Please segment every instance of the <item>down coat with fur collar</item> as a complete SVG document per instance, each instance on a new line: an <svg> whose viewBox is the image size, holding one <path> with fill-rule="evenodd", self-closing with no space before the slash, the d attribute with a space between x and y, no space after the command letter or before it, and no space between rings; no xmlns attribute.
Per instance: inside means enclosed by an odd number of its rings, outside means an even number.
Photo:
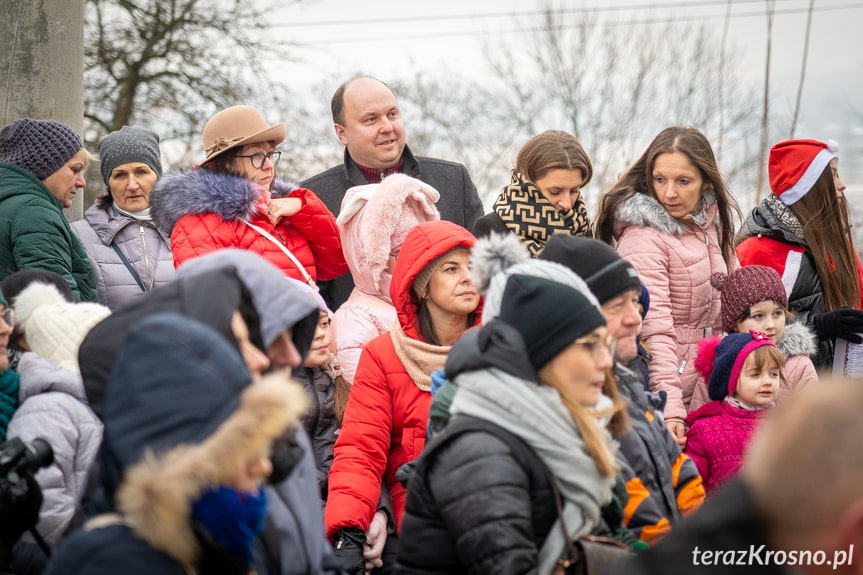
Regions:
<svg viewBox="0 0 863 575"><path fill-rule="evenodd" d="M711 192L704 192L709 203L704 224L699 226L691 214L679 220L670 215L660 203L647 194L635 193L621 205L616 216L615 234L618 254L635 267L651 298L650 313L645 317L641 338L654 357L649 366L651 392L666 391L668 395L664 415L666 420L683 422L699 375L694 366L697 342L711 332L721 333L720 292L710 284L710 275L717 272L730 273L737 267L736 260L730 270L726 264L719 243L719 222L716 216L717 206Z"/></svg>
<svg viewBox="0 0 863 575"><path fill-rule="evenodd" d="M75 573L80 575L168 573L246 574L249 569L191 520L191 507L204 491L217 485L233 485L246 456L266 451L275 439L296 424L308 405L303 388L278 373L253 382L237 349L215 330L180 314L157 314L134 325L119 354L114 377L124 384L109 387L104 410L104 442L100 453L102 486L112 497L117 513L96 517L62 544L51 560L46 574Z"/></svg>
<svg viewBox="0 0 863 575"><path fill-rule="evenodd" d="M274 264L289 277L305 282L303 274L281 248L245 223L254 224L282 242L301 264L313 280L330 280L347 272L334 216L312 191L278 180L272 191L272 198L299 198L304 205L297 213L273 226L267 215L256 203L259 197L258 187L243 177L221 174L200 168L169 173L158 180L151 193L151 214L158 228L170 236L175 268L195 257L224 248L240 248L255 252Z"/></svg>
<svg viewBox="0 0 863 575"><path fill-rule="evenodd" d="M414 460L422 453L425 442L432 393L420 389L410 376L397 354L391 333L385 333L370 341L363 350L339 435L334 450L334 459L329 478L329 491L325 513L326 534L330 538L342 528L357 527L367 531L379 503L382 480L390 488L397 529L404 511L406 489L396 480L396 471L404 464ZM392 279L391 294L401 328L409 338L424 341L419 328L418 306L410 287L419 273L436 258L460 246L470 248L475 242L474 236L462 227L446 221L424 223L414 229L402 249ZM476 322L480 319L481 311L476 309Z"/></svg>

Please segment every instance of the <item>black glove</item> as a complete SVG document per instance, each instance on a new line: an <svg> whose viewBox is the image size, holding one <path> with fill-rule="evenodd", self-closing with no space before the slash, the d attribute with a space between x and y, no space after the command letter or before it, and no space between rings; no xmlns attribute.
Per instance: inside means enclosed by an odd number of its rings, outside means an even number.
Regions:
<svg viewBox="0 0 863 575"><path fill-rule="evenodd" d="M335 534L333 548L334 553L342 568L350 575L363 575L365 568L365 562L363 554L363 550L366 539L365 533L359 528L355 527L351 527L340 530Z"/></svg>
<svg viewBox="0 0 863 575"><path fill-rule="evenodd" d="M813 316L813 321L818 337L823 340L841 338L853 343L858 344L863 343L863 337L859 334L863 334L863 311L847 307L843 307L833 311L817 314Z"/></svg>
<svg viewBox="0 0 863 575"><path fill-rule="evenodd" d="M36 526L39 518L39 513L43 498L40 487L31 474L27 472L14 486L6 483L4 478L0 478L3 482L0 486L0 568L5 568L4 562L9 560L11 556L11 550L14 545L26 531Z"/></svg>
<svg viewBox="0 0 863 575"><path fill-rule="evenodd" d="M287 479L304 455L304 449L298 442L296 438L297 429L293 428L272 442L270 458L272 464L273 470L266 482L271 485L277 485Z"/></svg>

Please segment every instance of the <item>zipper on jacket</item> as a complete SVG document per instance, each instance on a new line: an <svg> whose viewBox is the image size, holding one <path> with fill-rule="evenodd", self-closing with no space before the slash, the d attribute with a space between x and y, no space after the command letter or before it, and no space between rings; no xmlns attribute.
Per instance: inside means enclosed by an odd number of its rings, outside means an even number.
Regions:
<svg viewBox="0 0 863 575"><path fill-rule="evenodd" d="M684 371L687 361L685 358L681 363L678 370L678 374L682 374Z"/></svg>
<svg viewBox="0 0 863 575"><path fill-rule="evenodd" d="M151 267L145 233L144 224L139 222L139 231L141 239L144 259L145 272L149 278L149 282L147 286L148 291L153 289L154 281L154 273Z"/></svg>

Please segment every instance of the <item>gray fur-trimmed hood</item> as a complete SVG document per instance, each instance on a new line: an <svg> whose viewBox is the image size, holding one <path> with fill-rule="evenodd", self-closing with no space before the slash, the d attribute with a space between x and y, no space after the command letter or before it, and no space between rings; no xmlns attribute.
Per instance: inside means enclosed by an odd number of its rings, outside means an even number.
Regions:
<svg viewBox="0 0 863 575"><path fill-rule="evenodd" d="M254 203L258 196L257 186L242 177L217 173L203 168L187 170L180 170L169 173L156 181L150 196L151 215L156 226L164 234L169 237L177 221L184 215L195 214L214 213L226 221L248 220L255 212ZM299 187L293 183L277 179L271 192L273 197L284 197Z"/></svg>
<svg viewBox="0 0 863 575"><path fill-rule="evenodd" d="M806 325L798 322L794 322L786 324L781 340L777 341L777 346L786 358L803 355L813 357L815 356L818 350L815 336Z"/></svg>
<svg viewBox="0 0 863 575"><path fill-rule="evenodd" d="M623 229L630 226L647 227L652 228L669 235L682 235L687 232L687 227L683 221L674 217L654 198L648 194L636 192L620 204L615 217L615 236L619 236ZM712 189L708 188L703 194L703 198L711 208L716 205L716 196ZM712 220L716 209L708 209L708 223ZM692 215L685 218L692 220Z"/></svg>

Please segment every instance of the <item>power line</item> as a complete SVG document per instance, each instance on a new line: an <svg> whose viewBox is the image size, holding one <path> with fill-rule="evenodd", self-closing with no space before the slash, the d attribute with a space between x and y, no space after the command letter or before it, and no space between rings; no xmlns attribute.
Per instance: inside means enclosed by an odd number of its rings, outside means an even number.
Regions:
<svg viewBox="0 0 863 575"><path fill-rule="evenodd" d="M466 36L476 35L476 30L436 32L397 35L388 35L384 38L365 36L364 37L302 40L304 45L314 45L323 44L327 45L351 43L351 44L412 39L421 39ZM669 18L647 18L636 20L609 22L603 22L604 26L610 27L663 24L668 24L684 22L717 20L726 18L725 14L712 15L684 16ZM547 26L520 27L494 31L498 34L507 34L537 32L553 30L557 31L577 28L578 24ZM731 18L740 18L763 17L771 13L775 15L788 15L806 13L810 12L808 8L791 8L769 12L765 10L733 14ZM824 6L815 8L813 12L822 12L858 9L863 8L863 2L852 4ZM735 3L748 2L763 2L763 0L741 0ZM383 19L375 22L384 23ZM715 2L709 3L713 5L719 5Z"/></svg>

